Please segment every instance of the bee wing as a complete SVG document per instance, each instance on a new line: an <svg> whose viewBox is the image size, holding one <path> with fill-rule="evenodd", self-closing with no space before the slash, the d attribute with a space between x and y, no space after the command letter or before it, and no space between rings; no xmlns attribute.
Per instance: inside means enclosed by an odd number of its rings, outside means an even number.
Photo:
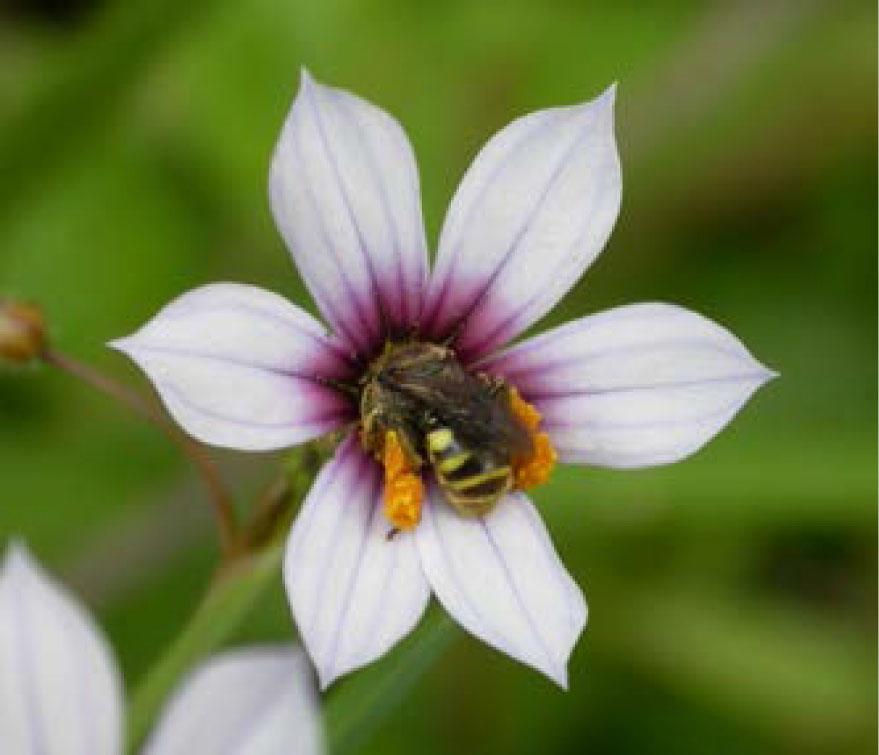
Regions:
<svg viewBox="0 0 879 755"><path fill-rule="evenodd" d="M460 442L475 452L501 457L524 450L531 444L527 433L512 414L505 394L494 387L458 368L421 375L412 383L412 390L418 392L427 410L433 413L440 425L449 428Z"/></svg>

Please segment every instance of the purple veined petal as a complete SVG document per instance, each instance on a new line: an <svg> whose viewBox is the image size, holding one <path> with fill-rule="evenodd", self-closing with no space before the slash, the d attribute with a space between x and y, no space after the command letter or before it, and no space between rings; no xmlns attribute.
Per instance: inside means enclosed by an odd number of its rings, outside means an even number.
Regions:
<svg viewBox="0 0 879 755"><path fill-rule="evenodd" d="M385 538L390 527L383 514L380 466L363 453L354 434L345 440L314 483L293 526L285 553L284 576L288 598L301 637L317 668L322 689L339 677L380 657L416 626L429 600L430 591L422 570L412 534L401 533L391 540Z"/></svg>
<svg viewBox="0 0 879 755"><path fill-rule="evenodd" d="M567 659L586 623L587 611L583 595L560 561L539 515L526 495L519 493L510 494L488 515L480 519L467 519L456 513L433 485L421 524L416 531L416 540L424 569L433 590L447 611L469 632L517 660L539 670L563 688L567 686Z"/></svg>
<svg viewBox="0 0 879 755"><path fill-rule="evenodd" d="M122 750L122 687L111 649L86 609L70 594L43 571L21 544L9 546L0 576L0 752L18 755L118 755Z"/></svg>
<svg viewBox="0 0 879 755"><path fill-rule="evenodd" d="M479 368L505 377L542 411L545 426L562 461L621 468L645 467L676 461L698 450L725 426L759 387L776 374L756 361L739 340L724 328L691 311L670 304L639 304L620 307L563 325L482 361Z"/></svg>
<svg viewBox="0 0 879 755"><path fill-rule="evenodd" d="M370 352L388 331L405 331L417 321L427 276L427 251L421 211L418 173L410 143L397 121L373 105L349 93L317 84L303 69L299 92L284 125L271 164L269 190L272 212L302 276L328 323L360 353Z"/></svg>
<svg viewBox="0 0 879 755"><path fill-rule="evenodd" d="M188 678L167 705L143 751L143 755L287 755L318 755L325 751L318 697L312 681L312 672L304 654L292 646L263 646L227 651L210 659Z"/></svg>
<svg viewBox="0 0 879 755"><path fill-rule="evenodd" d="M276 294L251 286L225 283L206 286L190 291L170 304L133 335L109 344L130 357L149 377L172 416L188 433L209 444L245 450L268 450L290 446L337 428L353 416L350 401L318 381L322 378L340 379L352 374L345 353L327 337L322 327L314 318Z"/></svg>
<svg viewBox="0 0 879 755"><path fill-rule="evenodd" d="M494 136L477 156L454 196L441 233L436 265L430 283L423 320L428 333L436 340L457 333L456 348L465 359L477 357L508 341L548 312L577 280L606 244L620 207L622 178L613 129L614 85L595 100L578 106L539 111L518 119Z"/></svg>

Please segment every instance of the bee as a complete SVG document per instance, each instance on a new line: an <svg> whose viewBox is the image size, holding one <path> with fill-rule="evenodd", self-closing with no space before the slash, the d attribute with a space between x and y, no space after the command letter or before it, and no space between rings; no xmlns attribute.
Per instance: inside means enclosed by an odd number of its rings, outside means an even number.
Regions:
<svg viewBox="0 0 879 755"><path fill-rule="evenodd" d="M512 411L508 386L502 380L466 370L447 346L414 342L389 345L363 377L360 397L361 437L364 447L380 458L386 432L395 431L410 466L417 469L429 464L447 501L463 516L479 516L487 513L514 484L513 461L530 456L533 441L527 429Z"/></svg>

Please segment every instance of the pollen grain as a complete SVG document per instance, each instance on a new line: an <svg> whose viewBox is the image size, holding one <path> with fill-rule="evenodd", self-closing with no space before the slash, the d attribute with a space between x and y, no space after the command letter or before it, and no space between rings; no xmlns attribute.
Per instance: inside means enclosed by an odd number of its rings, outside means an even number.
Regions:
<svg viewBox="0 0 879 755"><path fill-rule="evenodd" d="M410 463L395 431L388 431L385 436L383 453L384 477L384 509L386 517L394 527L402 531L411 531L416 527L420 520L423 497L423 484L420 476Z"/></svg>
<svg viewBox="0 0 879 755"><path fill-rule="evenodd" d="M509 393L509 397L511 409L513 413L526 428L532 433L536 433L542 418L540 412L531 404L522 399L516 388L510 386Z"/></svg>
<svg viewBox="0 0 879 755"><path fill-rule="evenodd" d="M545 432L540 432L532 435L533 453L531 457L514 464L514 469L516 488L521 489L530 489L547 481L557 461L557 454Z"/></svg>
<svg viewBox="0 0 879 755"><path fill-rule="evenodd" d="M530 456L514 460L513 466L515 479L515 488L520 489L530 489L547 481L557 461L557 454L551 443L548 434L539 430L541 419L541 414L534 406L523 399L515 388L510 388L510 405L514 414L530 433L532 442L532 452Z"/></svg>

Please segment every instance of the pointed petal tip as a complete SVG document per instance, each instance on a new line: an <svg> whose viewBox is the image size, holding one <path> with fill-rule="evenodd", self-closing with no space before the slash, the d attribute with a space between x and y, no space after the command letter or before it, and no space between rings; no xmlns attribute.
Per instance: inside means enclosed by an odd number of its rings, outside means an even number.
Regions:
<svg viewBox="0 0 879 755"><path fill-rule="evenodd" d="M544 675L564 692L569 691L569 679L567 665L564 663L554 668L548 668L544 667L539 669Z"/></svg>
<svg viewBox="0 0 879 755"><path fill-rule="evenodd" d="M769 383L780 377L780 373L773 369L765 365L751 355L754 370L753 377L753 386L752 393L758 390Z"/></svg>
<svg viewBox="0 0 879 755"><path fill-rule="evenodd" d="M781 377L781 373L765 365L761 364L762 374L761 386Z"/></svg>
<svg viewBox="0 0 879 755"><path fill-rule="evenodd" d="M618 86L618 82L614 81L608 86L598 95L592 99L582 103L581 107L584 113L591 112L597 112L603 114L612 123L615 107Z"/></svg>
<svg viewBox="0 0 879 755"><path fill-rule="evenodd" d="M320 659L313 655L303 638L303 650L309 664L313 667L317 679L319 692L324 693L332 685L339 676L331 663L324 659Z"/></svg>
<svg viewBox="0 0 879 755"><path fill-rule="evenodd" d="M300 92L315 84L316 83L314 78L306 66L302 65L300 68Z"/></svg>
<svg viewBox="0 0 879 755"><path fill-rule="evenodd" d="M300 67L299 85L298 90L294 99L291 113L305 106L302 104L315 94L316 90L321 86L315 79L307 67L303 66Z"/></svg>
<svg viewBox="0 0 879 755"><path fill-rule="evenodd" d="M130 350L130 345L131 337L122 337L105 342L107 347L115 351L128 355Z"/></svg>
<svg viewBox="0 0 879 755"><path fill-rule="evenodd" d="M323 693L335 682L339 675L329 668L317 665L316 670L318 678L318 684L320 692Z"/></svg>
<svg viewBox="0 0 879 755"><path fill-rule="evenodd" d="M593 108L600 113L599 120L606 124L607 127L613 130L618 82L614 81L597 97L586 105L591 109Z"/></svg>
<svg viewBox="0 0 879 755"><path fill-rule="evenodd" d="M536 401L544 414L544 422L563 461L622 469L649 467L676 462L697 452L728 425L759 389L779 376L777 372L758 361L737 337L724 327L683 307L660 302L624 306L562 327L518 348L522 363L512 370L515 351L508 352L503 375ZM550 364L554 358L560 362L531 385L521 369L524 364ZM609 354L598 372L592 366ZM481 369L493 370L491 362L480 364ZM603 384L606 389L598 394L595 389ZM591 395L581 392L586 385Z"/></svg>
<svg viewBox="0 0 879 755"><path fill-rule="evenodd" d="M615 102L619 83L617 79L609 85L599 97L600 101L606 101L609 105L613 106Z"/></svg>
<svg viewBox="0 0 879 755"><path fill-rule="evenodd" d="M537 511L524 494L514 494L483 519L480 528L435 504L437 493L433 489L430 501L416 535L423 566L436 596L450 616L469 632L511 658L537 671L563 690L568 690L568 661L585 623L585 599L559 559ZM446 568L453 561L465 575L479 568L485 581L477 591L455 571ZM483 606L477 595L487 592L493 594L495 599Z"/></svg>
<svg viewBox="0 0 879 755"><path fill-rule="evenodd" d="M352 433L339 445L332 460L324 466L310 490L291 529L284 557L283 574L286 596L305 651L315 668L320 690L325 691L340 678L380 658L417 625L429 601L430 591L413 543L398 537L391 546L386 539L387 526L381 511L380 467L362 451L356 435ZM345 585L345 589L328 590L322 576L332 571L338 585ZM347 502L361 503L340 515ZM338 547L325 548L327 541L335 541Z"/></svg>
<svg viewBox="0 0 879 755"><path fill-rule="evenodd" d="M572 109L578 111L584 118L594 118L603 123L613 125L618 82L614 81L596 96L577 104L573 105Z"/></svg>
<svg viewBox="0 0 879 755"><path fill-rule="evenodd" d="M276 294L251 286L221 283L203 286L179 296L132 334L108 341L106 346L130 358L153 385L172 418L186 433L210 445L253 451L266 451L292 446L337 427L347 410L344 398L320 384L316 376L341 377L348 368L319 323L307 313Z"/></svg>
<svg viewBox="0 0 879 755"><path fill-rule="evenodd" d="M370 353L383 338L384 327L407 329L420 307L429 265L422 223L417 165L409 140L397 120L367 100L337 86L323 83L302 65L298 89L276 145L269 170L269 200L275 223L318 307L337 335L360 355Z"/></svg>

